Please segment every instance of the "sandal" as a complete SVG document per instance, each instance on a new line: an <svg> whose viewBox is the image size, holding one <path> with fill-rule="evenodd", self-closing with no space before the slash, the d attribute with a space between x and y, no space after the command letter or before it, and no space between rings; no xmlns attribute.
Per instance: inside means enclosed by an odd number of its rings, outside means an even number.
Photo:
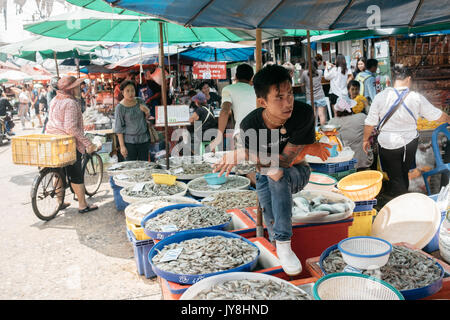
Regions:
<svg viewBox="0 0 450 320"><path fill-rule="evenodd" d="M60 205L60 209L58 210L63 210L67 208L72 204L68 203L63 203Z"/></svg>
<svg viewBox="0 0 450 320"><path fill-rule="evenodd" d="M90 206L88 205L86 208L79 210L79 213L85 213L99 209L98 208L98 206L94 205Z"/></svg>

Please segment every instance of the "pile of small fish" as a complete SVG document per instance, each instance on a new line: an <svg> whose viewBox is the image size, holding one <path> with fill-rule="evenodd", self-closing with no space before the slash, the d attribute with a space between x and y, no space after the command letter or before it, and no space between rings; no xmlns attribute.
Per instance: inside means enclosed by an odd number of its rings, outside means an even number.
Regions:
<svg viewBox="0 0 450 320"><path fill-rule="evenodd" d="M115 164L109 168L108 167L108 171L115 172L132 170L139 169L152 168L157 167L157 164L155 163L150 162L146 161L127 161Z"/></svg>
<svg viewBox="0 0 450 320"><path fill-rule="evenodd" d="M167 174L167 171L163 169L154 168L151 168L143 170L128 173L123 177L115 176L114 179L118 179L122 181L129 183L127 184L133 183L150 181L153 180L152 175L152 174L156 173Z"/></svg>
<svg viewBox="0 0 450 320"><path fill-rule="evenodd" d="M181 174L186 175L203 174L212 173L213 168L210 164L206 163L192 163L190 164L184 163L180 166L178 166L170 167L170 173L174 175Z"/></svg>
<svg viewBox="0 0 450 320"><path fill-rule="evenodd" d="M348 212L346 211L351 210L351 202L347 201L342 201L332 200L327 198L323 196L318 196L310 200L309 200L301 196L293 198L294 205L292 209L294 215L307 215L314 214L314 212L322 212L326 211L330 213L330 214Z"/></svg>
<svg viewBox="0 0 450 320"><path fill-rule="evenodd" d="M235 189L248 185L248 179L246 178L234 175L229 175L227 180L224 184L211 186L207 182L203 177L193 180L188 186L194 190L203 191L222 191L226 190Z"/></svg>
<svg viewBox="0 0 450 320"><path fill-rule="evenodd" d="M172 244L166 246L153 257L152 262L158 268L165 271L178 274L195 275L225 271L254 261L258 255L258 249L254 246L238 238L228 238L221 236L211 236L213 237L196 238ZM169 250L180 248L183 248L180 254L176 260L165 262L159 262Z"/></svg>
<svg viewBox="0 0 450 320"><path fill-rule="evenodd" d="M171 157L169 158L169 162L170 168L174 167L178 167L184 164L188 165L195 164L202 164L203 162L203 157L201 156L183 156L179 157ZM164 168L166 167L166 159L164 158L165 159L160 159L156 161L157 164Z"/></svg>
<svg viewBox="0 0 450 320"><path fill-rule="evenodd" d="M153 182L148 182L150 183L146 183L140 191L133 191L134 185L126 188L125 187L124 191L126 195L132 197L136 197L147 198L157 196L168 196L180 193L184 191L184 188L178 183L171 185L161 184L157 184Z"/></svg>
<svg viewBox="0 0 450 320"><path fill-rule="evenodd" d="M257 191L247 190L245 191L234 191L215 193L211 196L212 200L201 202L205 205L210 206L226 210L233 209L239 209L257 206Z"/></svg>
<svg viewBox="0 0 450 320"><path fill-rule="evenodd" d="M180 202L172 200L169 198L162 200L156 200L150 201L143 203L142 202L134 204L130 204L126 209L126 213L127 217L132 217L134 220L139 221L143 219L146 215L155 210L168 206L172 205L179 204ZM148 208L152 208L149 211Z"/></svg>
<svg viewBox="0 0 450 320"><path fill-rule="evenodd" d="M243 175L251 173L256 172L256 164L247 161L236 165L236 166L233 170L236 174Z"/></svg>
<svg viewBox="0 0 450 320"><path fill-rule="evenodd" d="M390 284L399 290L407 290L421 288L429 285L439 279L441 275L441 271L434 259L430 259L419 252L413 250L405 247L393 245L393 249L391 253L387 264L379 269L373 270L364 270L363 273L380 279ZM323 259L323 268L328 273L342 272L346 265L339 250L337 249L330 252L327 258Z"/></svg>
<svg viewBox="0 0 450 320"><path fill-rule="evenodd" d="M146 222L145 228L152 231L164 231L164 226L169 225L175 225L179 231L203 228L225 224L231 220L231 215L224 211L211 207L202 206L200 207L186 207L179 209L175 209L162 213Z"/></svg>
<svg viewBox="0 0 450 320"><path fill-rule="evenodd" d="M312 300L311 296L284 283L280 283L270 280L249 280L243 279L241 280L230 280L219 283L206 290L200 292L192 299L197 300Z"/></svg>

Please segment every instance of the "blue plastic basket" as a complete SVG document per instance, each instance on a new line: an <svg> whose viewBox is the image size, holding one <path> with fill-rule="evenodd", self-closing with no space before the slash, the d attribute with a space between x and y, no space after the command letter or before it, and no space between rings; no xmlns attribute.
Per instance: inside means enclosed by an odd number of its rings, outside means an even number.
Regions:
<svg viewBox="0 0 450 320"><path fill-rule="evenodd" d="M355 164L357 163L357 159L353 159L348 161L335 163L324 163L326 164L309 163L309 164L312 170L313 171L327 174L340 172L350 170L355 168Z"/></svg>
<svg viewBox="0 0 450 320"><path fill-rule="evenodd" d="M233 233L215 230L190 230L186 231L182 231L170 237L164 239L154 245L148 253L148 259L156 275L169 281L182 284L193 284L207 277L230 272L249 272L256 266L260 251L256 245L243 237ZM162 270L153 265L152 260L153 257L166 246L173 243L179 243L186 240L209 237L213 237L214 236L222 236L228 238L237 238L242 240L255 247L258 253L254 260L241 266L224 271L217 272L197 275L176 274Z"/></svg>
<svg viewBox="0 0 450 320"><path fill-rule="evenodd" d="M133 233L129 230L127 230L127 234L130 241L132 242L134 250L134 256L138 272L140 275L144 275L148 279L156 276L147 258L150 250L154 245L153 239L145 240L140 241L136 239Z"/></svg>
<svg viewBox="0 0 450 320"><path fill-rule="evenodd" d="M352 211L355 212L372 211L373 207L377 204L377 200L375 198L374 200L360 201L354 201L355 203L355 209Z"/></svg>
<svg viewBox="0 0 450 320"><path fill-rule="evenodd" d="M119 211L123 211L129 204L129 203L124 201L120 193L122 187L118 186L114 183L113 177L110 177L110 184L113 191L115 205L117 210Z"/></svg>
<svg viewBox="0 0 450 320"><path fill-rule="evenodd" d="M422 250L428 253L431 253L435 251L439 250L439 233L440 227L446 216L446 210L445 210L441 212L441 221L438 229L436 233L432 239L430 241ZM436 202L437 200L438 195L437 194L435 195L431 195L429 196L432 200Z"/></svg>
<svg viewBox="0 0 450 320"><path fill-rule="evenodd" d="M152 239L161 240L171 236L182 231L173 231L169 232L155 231L145 228L146 222L151 219L167 211L189 207L204 207L200 204L175 204L158 209L147 215L142 219L140 224L144 229L145 234L152 238ZM231 221L231 216L228 222L220 225L207 227L203 228L193 229L191 230L223 230L228 226Z"/></svg>
<svg viewBox="0 0 450 320"><path fill-rule="evenodd" d="M441 289L443 284L443 280L445 272L442 266L436 261L436 265L441 269L441 275L439 279L435 282L427 286L420 288L408 290L401 290L400 292L406 300L416 300L424 298L432 295L436 293ZM329 255L332 250L338 249L338 244L331 246L324 251L320 256L319 263L320 268L324 275L328 275L324 269L323 264L323 260Z"/></svg>

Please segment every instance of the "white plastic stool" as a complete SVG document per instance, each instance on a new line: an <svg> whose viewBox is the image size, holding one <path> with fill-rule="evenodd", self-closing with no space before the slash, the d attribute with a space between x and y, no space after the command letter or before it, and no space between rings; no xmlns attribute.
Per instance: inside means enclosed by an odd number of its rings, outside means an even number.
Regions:
<svg viewBox="0 0 450 320"><path fill-rule="evenodd" d="M325 97L324 99L325 99L327 103L327 108L330 121L333 117L333 112L332 114L331 109L329 97Z"/></svg>

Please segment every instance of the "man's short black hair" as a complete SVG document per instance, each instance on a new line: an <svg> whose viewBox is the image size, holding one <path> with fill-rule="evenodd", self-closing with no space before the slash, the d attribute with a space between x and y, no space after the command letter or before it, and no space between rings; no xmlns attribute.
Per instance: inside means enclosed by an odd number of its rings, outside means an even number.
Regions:
<svg viewBox="0 0 450 320"><path fill-rule="evenodd" d="M358 87L356 88L360 89L360 85L359 81L353 80L352 80L348 83L347 88L348 89L350 89L352 87Z"/></svg>
<svg viewBox="0 0 450 320"><path fill-rule="evenodd" d="M274 85L278 88L283 83L287 81L290 83L292 82L289 72L285 67L279 65L273 64L275 65L269 65L263 68L254 75L253 82L254 88L257 98L262 98L266 99L272 85Z"/></svg>
<svg viewBox="0 0 450 320"><path fill-rule="evenodd" d="M254 75L254 73L253 68L249 65L245 63L243 63L238 66L236 70L236 77L238 80L242 80L251 81Z"/></svg>
<svg viewBox="0 0 450 320"><path fill-rule="evenodd" d="M192 98L192 97L196 95L198 93L194 90L190 90L188 93L188 96Z"/></svg>
<svg viewBox="0 0 450 320"><path fill-rule="evenodd" d="M366 62L366 69L369 70L374 67L377 67L378 65L378 61L375 59L368 59Z"/></svg>
<svg viewBox="0 0 450 320"><path fill-rule="evenodd" d="M137 93L137 88L135 82L130 80L127 80L123 82L120 85L120 91L123 91L128 85L132 85L134 87L136 95Z"/></svg>

